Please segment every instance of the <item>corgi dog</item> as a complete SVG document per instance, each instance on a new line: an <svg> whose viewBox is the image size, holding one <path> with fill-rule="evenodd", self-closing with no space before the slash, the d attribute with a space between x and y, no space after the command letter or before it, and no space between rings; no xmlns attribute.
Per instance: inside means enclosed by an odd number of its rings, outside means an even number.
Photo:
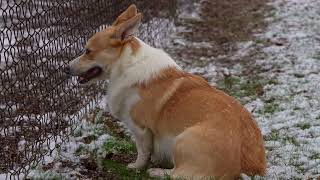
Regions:
<svg viewBox="0 0 320 180"><path fill-rule="evenodd" d="M260 129L252 116L238 101L219 90L209 85L203 78L183 71L168 54L162 50L150 46L133 35L137 32L143 14L138 13L135 5L131 5L107 28L93 35L86 43L84 54L71 61L67 69L68 73L78 77L78 82L82 84L109 79L108 92L108 105L113 116L123 122L131 132L137 147L137 158L135 162L128 164L128 168L137 169L145 168L151 159L158 162L172 162L172 169L152 168L147 171L152 176L163 176L168 175L173 178L200 179L212 178L223 179L234 179L239 177L242 172L248 175L264 175L266 170L266 162L264 144Z"/></svg>

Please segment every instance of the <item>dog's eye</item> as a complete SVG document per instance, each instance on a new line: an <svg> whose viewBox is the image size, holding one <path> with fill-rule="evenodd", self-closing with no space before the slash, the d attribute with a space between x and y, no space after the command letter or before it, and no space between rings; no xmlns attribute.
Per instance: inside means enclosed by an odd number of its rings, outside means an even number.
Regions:
<svg viewBox="0 0 320 180"><path fill-rule="evenodd" d="M90 49L85 49L85 54L88 54L92 51Z"/></svg>

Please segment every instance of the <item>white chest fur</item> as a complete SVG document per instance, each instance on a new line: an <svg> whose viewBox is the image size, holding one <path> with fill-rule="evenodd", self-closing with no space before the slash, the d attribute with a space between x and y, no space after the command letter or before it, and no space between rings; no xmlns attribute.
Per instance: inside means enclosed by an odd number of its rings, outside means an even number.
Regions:
<svg viewBox="0 0 320 180"><path fill-rule="evenodd" d="M120 120L125 122L131 120L130 113L132 106L140 100L137 90L133 88L125 88L123 89L117 89L119 90L115 92L111 91L113 93L109 93L108 97L108 101L109 107L111 114Z"/></svg>
<svg viewBox="0 0 320 180"><path fill-rule="evenodd" d="M131 47L125 47L121 55L117 61L112 65L110 75L110 81L108 91L108 102L110 110L113 115L121 120L125 120L128 116L130 112L131 107L139 100L137 89L132 88L133 85L143 83L156 76L162 70L169 67L175 67L179 69L179 67L170 57L170 56L160 49L156 49L150 46L139 40L140 47L137 53L133 54Z"/></svg>

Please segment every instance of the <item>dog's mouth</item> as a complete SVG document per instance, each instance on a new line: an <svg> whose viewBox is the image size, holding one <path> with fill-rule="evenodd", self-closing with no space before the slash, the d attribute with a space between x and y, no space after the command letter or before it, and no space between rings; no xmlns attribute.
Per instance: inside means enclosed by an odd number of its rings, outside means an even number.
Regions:
<svg viewBox="0 0 320 180"><path fill-rule="evenodd" d="M89 82L92 79L97 77L102 74L102 68L101 68L97 66L96 66L92 68L91 68L85 72L80 74L78 77L78 81L81 85L82 84Z"/></svg>

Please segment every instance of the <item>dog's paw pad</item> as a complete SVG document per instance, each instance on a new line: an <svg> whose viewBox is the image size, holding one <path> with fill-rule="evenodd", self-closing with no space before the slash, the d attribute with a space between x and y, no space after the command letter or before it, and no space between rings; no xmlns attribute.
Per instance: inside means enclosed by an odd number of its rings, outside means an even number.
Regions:
<svg viewBox="0 0 320 180"><path fill-rule="evenodd" d="M143 165L138 163L131 163L127 165L127 168L130 169L139 169L143 168Z"/></svg>
<svg viewBox="0 0 320 180"><path fill-rule="evenodd" d="M147 170L148 174L152 177L162 177L169 176L171 172L171 170L169 169L153 168L151 168Z"/></svg>
<svg viewBox="0 0 320 180"><path fill-rule="evenodd" d="M127 165L127 168L132 169L136 169L136 164L135 163L131 163Z"/></svg>

